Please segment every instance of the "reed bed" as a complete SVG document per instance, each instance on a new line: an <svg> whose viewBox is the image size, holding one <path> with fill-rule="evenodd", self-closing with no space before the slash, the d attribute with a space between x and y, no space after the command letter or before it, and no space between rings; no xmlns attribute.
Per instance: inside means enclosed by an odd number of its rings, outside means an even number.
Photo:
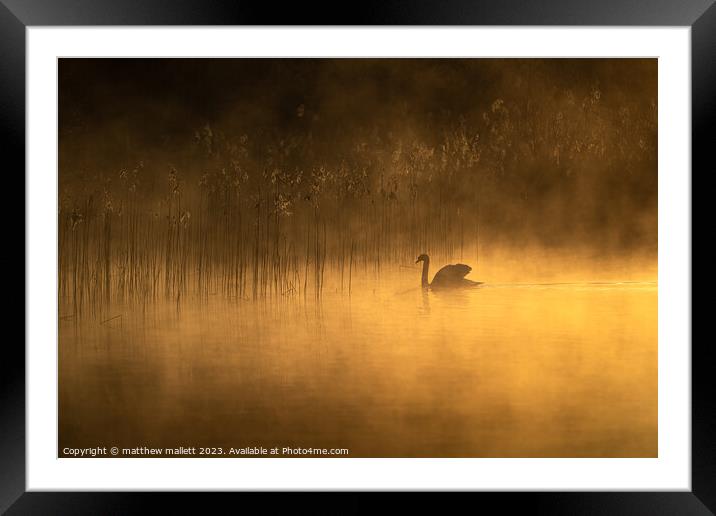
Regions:
<svg viewBox="0 0 716 516"><path fill-rule="evenodd" d="M157 158L110 170L101 170L88 179L65 186L60 172L59 241L59 296L78 315L111 303L150 303L162 298L179 304L184 296L220 295L237 300L248 299L320 296L327 287L351 294L356 274L414 263L416 255L427 251L438 263L456 259L477 263L484 242L507 227L515 234L528 218L531 232L552 237L550 225L562 227L571 215L583 228L594 214L593 228L610 230L603 207L581 209L585 198L577 194L607 176L634 189L655 169L656 111L640 117L600 105L600 92L590 91L581 102L562 103L558 112L494 100L480 120L444 122L398 137L356 133L356 141L331 153L302 133L274 140L239 135L235 138L207 125L196 131L187 151L176 155L176 165ZM547 214L549 196L556 198L566 215ZM623 199L633 198L631 190L622 189Z"/></svg>
<svg viewBox="0 0 716 516"><path fill-rule="evenodd" d="M169 175L169 193L156 210L141 208L143 203L132 191L120 201L106 199L100 204L90 197L73 209L59 212L59 290L61 299L71 305L75 314L108 303L146 303L159 299L180 301L182 297L218 295L239 299L290 296L319 296L328 287L350 294L356 273L379 272L381 268L412 263L423 249L428 249L437 258L464 254L465 229L461 214L449 207L417 210L415 206L390 199L352 199L348 207L335 200L326 200L319 206L307 202L293 207L292 213L283 213L273 193L245 199L228 191L205 193L192 202L185 199L179 186L173 186L177 173L173 168ZM341 281L327 287L328 275Z"/></svg>

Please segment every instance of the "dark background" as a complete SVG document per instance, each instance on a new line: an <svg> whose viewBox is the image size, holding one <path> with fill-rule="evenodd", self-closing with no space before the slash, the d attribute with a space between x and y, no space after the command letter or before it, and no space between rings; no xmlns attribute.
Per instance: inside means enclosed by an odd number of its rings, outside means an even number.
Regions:
<svg viewBox="0 0 716 516"><path fill-rule="evenodd" d="M382 194L405 205L414 186L422 193L421 206L449 203L483 224L502 244L519 245L528 242L551 246L590 246L611 252L634 248L655 254L657 227L657 59L61 59L59 69L60 129L60 194L76 204L123 168L142 163L144 180L138 189L148 204L160 198L167 167L175 166L186 182L186 193L197 192L201 175L223 169L236 157L225 149L247 140L241 162L249 177L248 190L257 192L267 180L261 174L269 169L280 168L289 179L310 174L317 167L335 169L346 163L350 174L368 173L360 184L361 195L377 200ZM433 157L415 167L416 185L402 171L421 148L429 149ZM296 207L310 195L300 188L284 192ZM210 132L212 140L202 152L203 134ZM402 151L400 163L392 157L397 150Z"/></svg>

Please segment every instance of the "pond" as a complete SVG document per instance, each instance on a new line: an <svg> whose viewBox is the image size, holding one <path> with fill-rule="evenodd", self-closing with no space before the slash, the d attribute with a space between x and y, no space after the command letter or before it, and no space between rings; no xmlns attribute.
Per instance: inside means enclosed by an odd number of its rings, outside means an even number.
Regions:
<svg viewBox="0 0 716 516"><path fill-rule="evenodd" d="M657 453L657 285L653 282L618 282L488 283L478 288L440 292L426 291L418 287L416 271L406 268L378 275L366 272L353 278L350 295L345 288L326 289L322 296L289 295L260 300L229 299L215 295L136 306L115 305L91 316L63 316L69 309L60 304L59 353L59 442L62 447L219 447L224 450L251 447L348 448L350 457L655 457Z"/></svg>

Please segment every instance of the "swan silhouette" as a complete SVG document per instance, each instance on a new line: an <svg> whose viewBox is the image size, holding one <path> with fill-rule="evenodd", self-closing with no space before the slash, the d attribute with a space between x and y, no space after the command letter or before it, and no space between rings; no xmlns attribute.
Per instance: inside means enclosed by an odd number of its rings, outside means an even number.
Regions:
<svg viewBox="0 0 716 516"><path fill-rule="evenodd" d="M417 259L415 263L423 262L421 284L423 288L449 288L475 286L482 284L482 282L475 282L464 277L471 272L472 268L464 264L446 265L437 272L433 278L432 282L428 283L428 272L430 260L428 254L421 254Z"/></svg>

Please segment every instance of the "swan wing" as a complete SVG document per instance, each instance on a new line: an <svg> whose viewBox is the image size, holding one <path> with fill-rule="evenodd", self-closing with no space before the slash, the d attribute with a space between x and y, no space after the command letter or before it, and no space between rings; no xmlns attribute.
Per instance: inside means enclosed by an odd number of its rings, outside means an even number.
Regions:
<svg viewBox="0 0 716 516"><path fill-rule="evenodd" d="M461 283L466 275L470 273L472 269L470 266L463 264L457 264L453 265L448 265L440 269L436 274L431 284L436 286L447 285L457 283Z"/></svg>
<svg viewBox="0 0 716 516"><path fill-rule="evenodd" d="M448 266L453 268L455 272L453 273L455 274L459 274L461 278L463 278L472 271L471 267L465 264L458 264L454 265Z"/></svg>

